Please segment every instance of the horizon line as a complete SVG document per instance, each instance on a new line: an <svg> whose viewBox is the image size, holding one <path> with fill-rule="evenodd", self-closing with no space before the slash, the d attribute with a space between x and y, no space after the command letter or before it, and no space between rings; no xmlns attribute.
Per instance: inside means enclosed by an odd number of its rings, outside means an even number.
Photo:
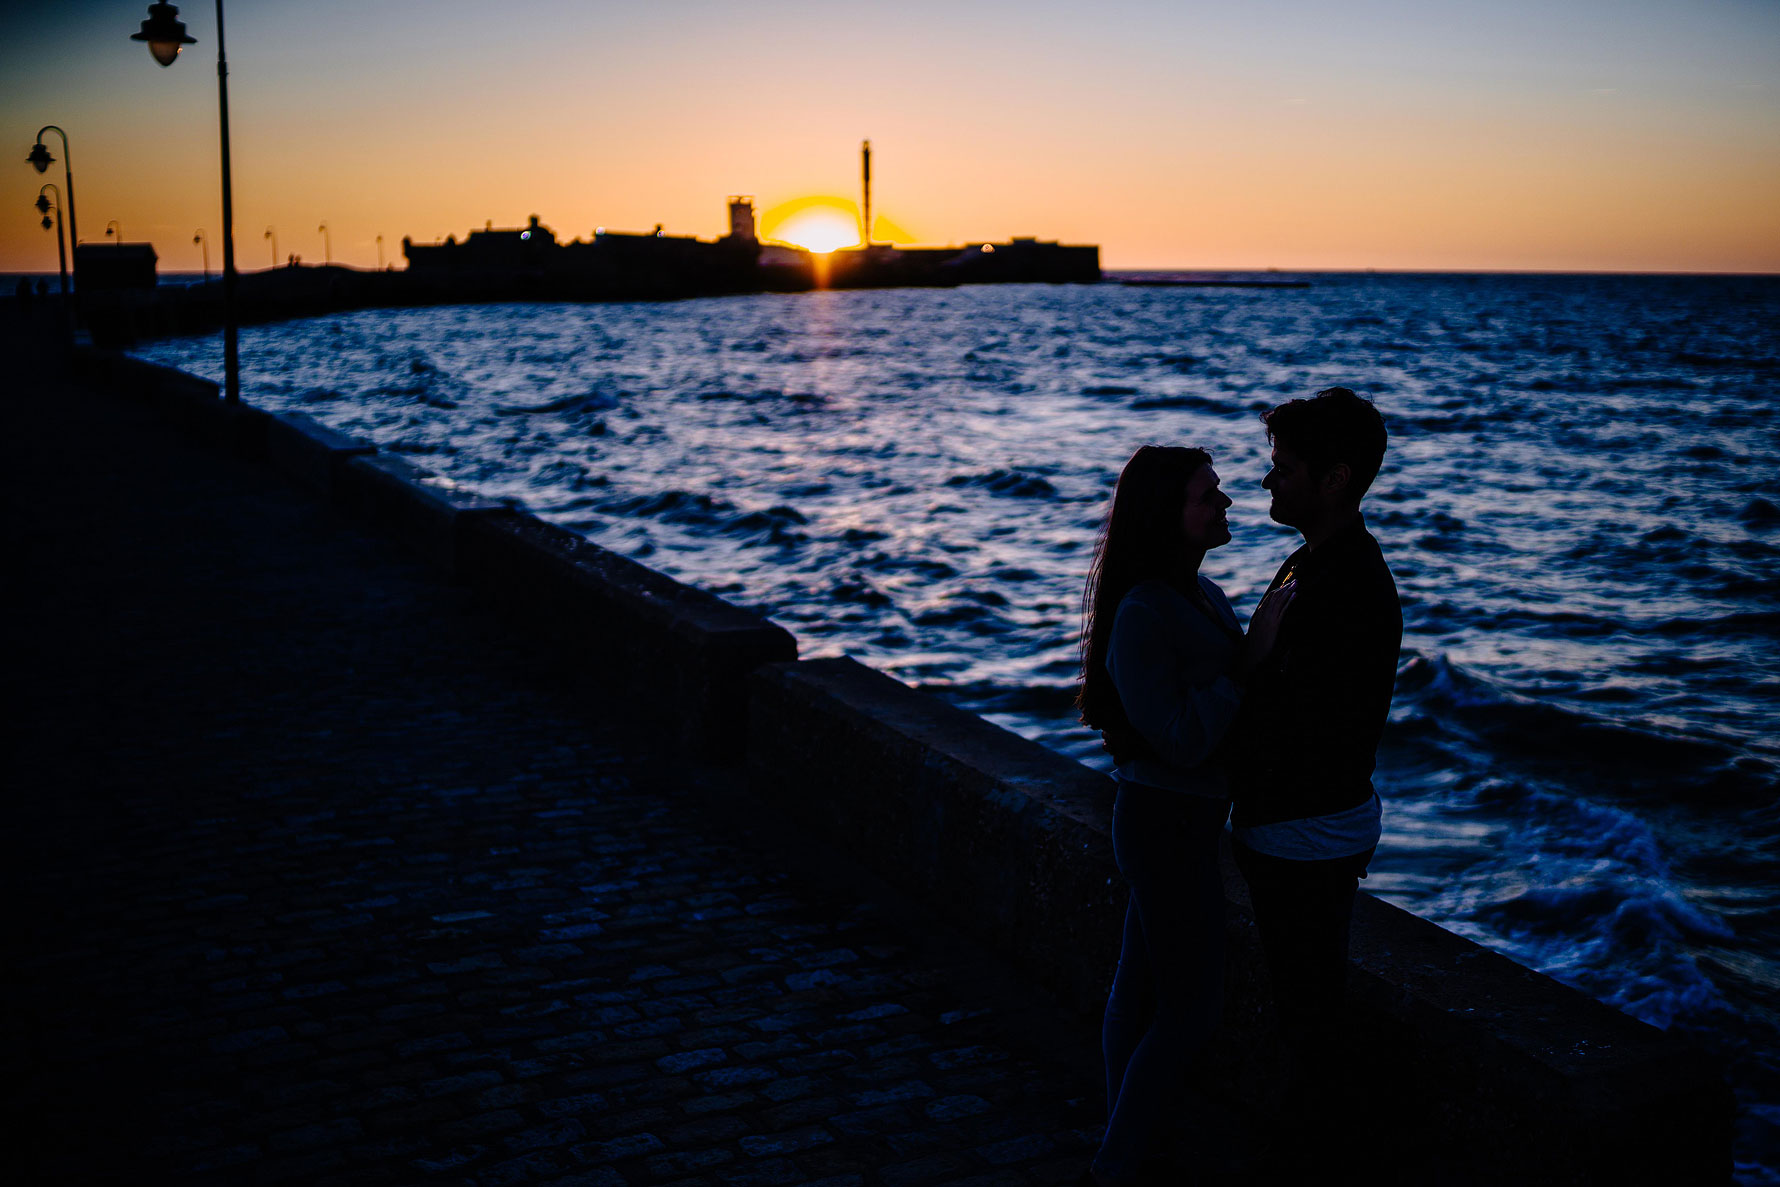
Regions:
<svg viewBox="0 0 1780 1187"><path fill-rule="evenodd" d="M1157 265L1110 268L1101 268L1104 275L1163 273L1309 275L1382 275L1623 276L1780 279L1780 270L1754 270L1742 271L1673 269L1617 269L1410 267L1388 267L1355 266L1310 268L1266 266L1254 267L1218 266ZM405 272L406 268L381 269L339 262L300 262L298 268L336 268L373 273L382 271ZM0 270L0 276L58 278L61 270ZM291 265L282 264L271 267L237 268L238 275L288 271ZM156 273L161 276L203 276L203 270L171 269ZM222 270L214 267L209 273L220 279Z"/></svg>

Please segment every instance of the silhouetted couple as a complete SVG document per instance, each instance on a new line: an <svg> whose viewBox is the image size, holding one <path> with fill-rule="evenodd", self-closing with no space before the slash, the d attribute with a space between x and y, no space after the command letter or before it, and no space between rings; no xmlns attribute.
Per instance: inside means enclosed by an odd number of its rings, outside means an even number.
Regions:
<svg viewBox="0 0 1780 1187"><path fill-rule="evenodd" d="M1374 406L1345 388L1332 388L1263 413L1273 463L1262 484L1272 495L1271 518L1302 533L1305 543L1280 566L1244 633L1222 589L1198 572L1205 553L1231 540L1219 476L1204 450L1145 445L1130 458L1119 479L1087 586L1081 718L1101 734L1118 767L1113 848L1130 893L1121 954L1102 1030L1110 1121L1087 1179L1109 1185L1181 1181L1169 1173L1172 1137L1187 1124L1185 1087L1220 1020L1224 977L1224 897L1217 850L1227 815L1259 928L1291 1077L1275 1132L1279 1147L1337 1140L1345 1092L1337 1043L1353 899L1379 839L1381 812L1370 778L1394 684L1402 622L1394 581L1359 508L1386 452L1386 430Z"/></svg>

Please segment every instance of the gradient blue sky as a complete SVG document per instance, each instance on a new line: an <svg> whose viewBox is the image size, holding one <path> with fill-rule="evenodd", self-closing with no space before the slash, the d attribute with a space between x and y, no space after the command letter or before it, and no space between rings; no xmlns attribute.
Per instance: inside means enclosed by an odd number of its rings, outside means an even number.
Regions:
<svg viewBox="0 0 1780 1187"><path fill-rule="evenodd" d="M228 8L238 247L244 268L270 262L265 227L276 227L281 251L320 260L325 219L337 260L372 265L380 232L395 259L404 233L423 240L537 214L567 238L604 226L717 235L726 193L753 193L764 210L810 196L857 197L858 140L873 138L877 209L920 242L947 243L1028 234L1101 244L1107 267L1217 267L1780 271L1780 4L1770 0L1575 0L1569 3L1114 3L1091 6L985 0L901 4L659 2L646 7L534 0L236 3ZM114 218L128 239L155 241L166 269L197 268L194 229L219 234L214 5L180 5L197 45L164 71L130 37L147 4L74 0L16 12L0 49L0 100L16 163L0 171L0 271L54 268L54 245L29 208L41 179L22 161L40 124L60 123L72 136L83 240L98 240Z"/></svg>

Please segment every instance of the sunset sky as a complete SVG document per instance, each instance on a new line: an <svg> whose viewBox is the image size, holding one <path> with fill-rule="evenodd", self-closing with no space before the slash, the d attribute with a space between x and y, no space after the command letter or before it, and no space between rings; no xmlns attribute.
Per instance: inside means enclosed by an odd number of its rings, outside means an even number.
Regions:
<svg viewBox="0 0 1780 1187"><path fill-rule="evenodd" d="M280 253L320 262L326 221L336 261L374 266L378 233L396 262L404 234L422 242L536 214L565 240L606 228L722 234L726 194L751 193L765 215L818 198L857 199L859 140L874 142L874 201L887 237L937 245L1029 235L1100 244L1105 267L1780 271L1780 4L1772 0L1349 0L1348 4L918 0L898 4L658 0L648 5L539 0L313 0L305 4L236 1L227 8L239 266L267 267L274 226ZM41 124L60 124L71 138L82 240L101 242L112 219L128 241L153 241L164 271L197 270L196 229L220 238L214 4L179 6L196 44L164 70L129 36L146 14L146 0L46 2L11 12L1 51L0 271L54 270L56 246L31 207L41 182L63 180L60 161L41 177L23 161Z"/></svg>

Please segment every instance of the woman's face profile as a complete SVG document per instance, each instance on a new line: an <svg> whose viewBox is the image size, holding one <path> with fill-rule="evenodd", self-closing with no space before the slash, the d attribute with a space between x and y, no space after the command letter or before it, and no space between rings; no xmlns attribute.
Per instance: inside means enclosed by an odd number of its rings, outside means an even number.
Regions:
<svg viewBox="0 0 1780 1187"><path fill-rule="evenodd" d="M1180 520L1183 546L1190 552L1205 552L1229 542L1231 538L1225 511L1233 501L1222 492L1219 477L1212 465L1203 465L1195 472L1188 482Z"/></svg>

